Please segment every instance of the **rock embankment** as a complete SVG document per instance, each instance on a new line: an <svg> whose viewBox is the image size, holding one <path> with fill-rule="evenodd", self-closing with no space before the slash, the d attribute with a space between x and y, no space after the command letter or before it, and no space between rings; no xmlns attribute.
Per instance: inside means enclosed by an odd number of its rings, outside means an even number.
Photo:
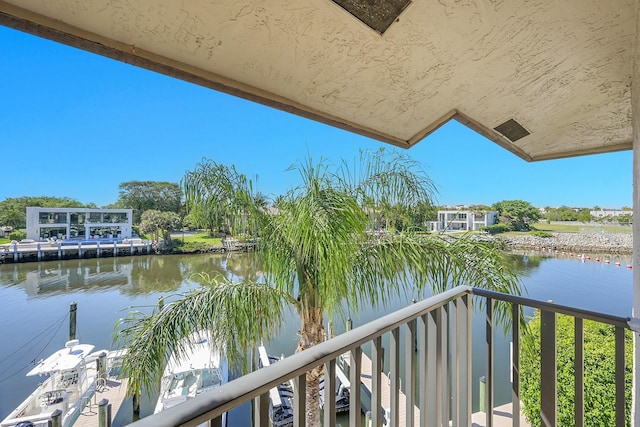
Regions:
<svg viewBox="0 0 640 427"><path fill-rule="evenodd" d="M505 245L508 249L548 249L578 253L613 253L628 254L632 253L633 245L633 238L632 234L617 234L603 232L585 233L553 233L553 237L540 237L532 235L512 236L497 236Z"/></svg>

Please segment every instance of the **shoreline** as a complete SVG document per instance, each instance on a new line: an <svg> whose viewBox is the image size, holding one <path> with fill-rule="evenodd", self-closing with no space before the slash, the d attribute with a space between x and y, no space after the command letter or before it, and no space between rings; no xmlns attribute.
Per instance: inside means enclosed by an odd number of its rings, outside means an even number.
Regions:
<svg viewBox="0 0 640 427"><path fill-rule="evenodd" d="M633 250L633 234L599 232L587 233L567 233L555 232L552 237L541 237L532 235L510 236L503 236L497 235L492 237L497 240L501 241L506 249L514 250L521 249L549 250L556 251L554 250L576 253L600 253L623 254L632 254Z"/></svg>

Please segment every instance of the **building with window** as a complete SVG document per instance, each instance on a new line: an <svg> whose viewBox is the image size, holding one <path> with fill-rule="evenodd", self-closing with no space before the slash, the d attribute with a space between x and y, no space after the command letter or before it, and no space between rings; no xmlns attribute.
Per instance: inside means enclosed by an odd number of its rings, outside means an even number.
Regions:
<svg viewBox="0 0 640 427"><path fill-rule="evenodd" d="M132 237L132 231L133 209L106 209L72 208L27 207L26 216L26 226L27 238L37 241L52 239L60 240L77 239L122 239Z"/></svg>
<svg viewBox="0 0 640 427"><path fill-rule="evenodd" d="M480 211L476 212L469 210L438 210L438 220L431 223L431 227L432 231L477 231L483 226L492 225L497 222L498 215L498 211Z"/></svg>

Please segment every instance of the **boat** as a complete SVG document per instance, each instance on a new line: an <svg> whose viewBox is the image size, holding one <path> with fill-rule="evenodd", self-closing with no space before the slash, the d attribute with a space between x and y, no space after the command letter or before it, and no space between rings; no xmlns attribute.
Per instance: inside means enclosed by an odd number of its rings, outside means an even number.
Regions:
<svg viewBox="0 0 640 427"><path fill-rule="evenodd" d="M26 376L48 376L27 398L0 423L1 427L19 426L23 427L47 427L55 412L60 411L61 423L62 427L71 427L85 406L91 403L91 399L95 392L96 381L99 373L98 361L100 357L106 355L106 351L92 352L95 346L88 344L80 344L78 339L67 341L64 348L57 351L47 358L40 361Z"/></svg>
<svg viewBox="0 0 640 427"><path fill-rule="evenodd" d="M228 381L228 369L227 362L218 349L213 346L210 338L210 334L204 331L200 331L192 334L183 340L181 344L188 353L180 357L174 353L170 357L164 371L161 383L160 392L154 412L158 413L165 409L172 407L204 393L211 391ZM222 425L226 427L226 412L223 416Z"/></svg>
<svg viewBox="0 0 640 427"><path fill-rule="evenodd" d="M289 380L269 390L269 416L273 427L289 427L293 426L293 385ZM259 345L258 350L260 368L266 367L278 362L280 359L274 356L268 355L265 348Z"/></svg>
<svg viewBox="0 0 640 427"><path fill-rule="evenodd" d="M269 414L273 427L288 427L293 425L293 386L291 381L287 381L269 390L270 405ZM350 382L338 363L336 365L336 389L334 394L336 402L336 414L349 411L350 397ZM260 365L261 368L276 363L281 359L268 355L264 346L259 346L258 350ZM320 405L324 408L324 374L320 379Z"/></svg>

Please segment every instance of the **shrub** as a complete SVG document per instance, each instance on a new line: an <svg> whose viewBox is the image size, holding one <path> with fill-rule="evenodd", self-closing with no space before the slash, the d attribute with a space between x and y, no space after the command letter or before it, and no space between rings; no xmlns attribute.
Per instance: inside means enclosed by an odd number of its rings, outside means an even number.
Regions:
<svg viewBox="0 0 640 427"><path fill-rule="evenodd" d="M17 230L16 230L11 233L10 232L9 239L12 240L19 241L23 239L26 239L27 235L25 231Z"/></svg>
<svg viewBox="0 0 640 427"><path fill-rule="evenodd" d="M488 226L483 226L479 228L480 231L484 231L489 233L490 234L497 234L506 232L511 230L510 224L502 223L492 225Z"/></svg>
<svg viewBox="0 0 640 427"><path fill-rule="evenodd" d="M615 418L615 339L613 326L593 321L584 321L584 414L587 425L598 426L610 425ZM570 316L558 315L556 324L557 360L557 397L558 401L557 426L575 426L574 411L574 318ZM522 339L521 364L521 393L524 412L532 427L540 426L540 318L537 314L529 323L527 330ZM627 421L624 425L629 425L631 408L632 370L632 332L625 329L625 387L626 403L625 412Z"/></svg>

